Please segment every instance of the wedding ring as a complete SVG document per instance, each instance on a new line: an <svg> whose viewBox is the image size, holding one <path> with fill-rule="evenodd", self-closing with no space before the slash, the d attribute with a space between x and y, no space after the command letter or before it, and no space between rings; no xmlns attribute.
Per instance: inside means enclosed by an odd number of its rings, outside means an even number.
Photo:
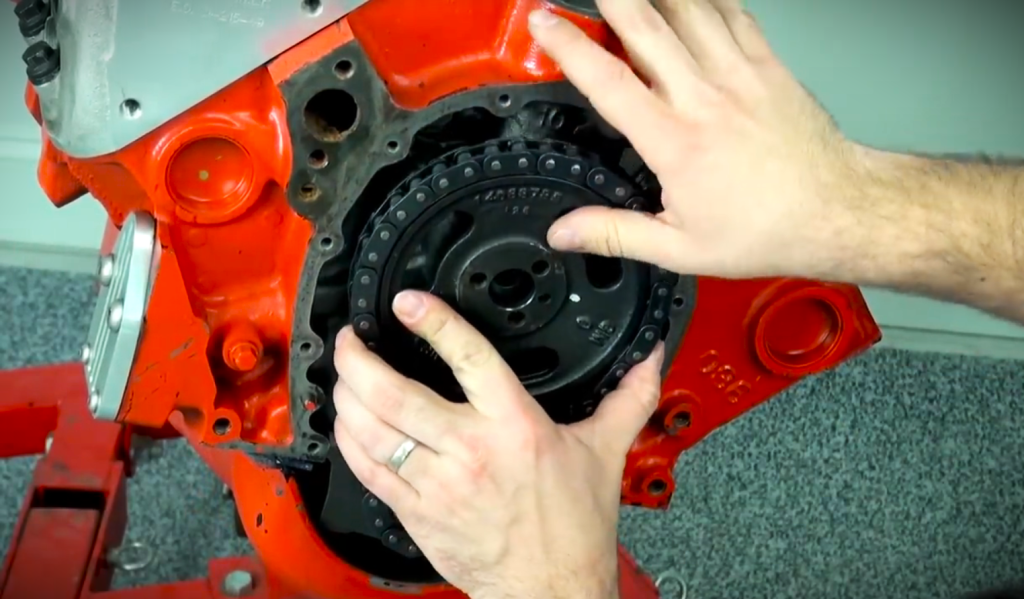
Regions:
<svg viewBox="0 0 1024 599"><path fill-rule="evenodd" d="M399 470L419 444L418 442L411 438L407 438L397 448L387 463L388 468L393 472L397 474Z"/></svg>

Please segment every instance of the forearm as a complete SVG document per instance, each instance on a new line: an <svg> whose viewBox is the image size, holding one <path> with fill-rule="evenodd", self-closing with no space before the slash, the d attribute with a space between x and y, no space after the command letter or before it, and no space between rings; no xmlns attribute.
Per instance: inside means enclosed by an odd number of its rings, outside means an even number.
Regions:
<svg viewBox="0 0 1024 599"><path fill-rule="evenodd" d="M846 203L851 206L848 238L841 243L846 256L836 263L842 279L864 285L885 287L967 304L1009 319L1024 323L1024 164L1001 163L979 159L927 158L860 149L858 181Z"/></svg>

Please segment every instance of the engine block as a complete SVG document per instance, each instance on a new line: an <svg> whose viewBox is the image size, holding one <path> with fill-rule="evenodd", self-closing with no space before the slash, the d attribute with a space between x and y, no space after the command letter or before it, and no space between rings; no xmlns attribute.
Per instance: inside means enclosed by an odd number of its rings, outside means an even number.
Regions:
<svg viewBox="0 0 1024 599"><path fill-rule="evenodd" d="M85 45L75 27L96 27L110 35L142 6L95 0L112 12L85 15L72 4L23 0L17 8L29 49L26 104L44 131L38 182L57 207L91 193L111 217L99 270L100 299L84 355L93 416L156 429L170 422L199 447L232 453L231 486L247 534L267 568L296 588L320 597L383 597L412 590L430 596L459 596L438 578L389 511L355 481L332 441L333 337L346 323L399 370L458 401L459 392L441 363L394 321L387 306L401 288L425 289L442 296L489 336L552 417L561 423L585 419L624 373L663 340L668 352L661 407L630 450L622 483L622 504L665 509L674 491L673 468L679 454L716 429L807 376L826 370L875 344L881 336L859 291L852 286L792 279L735 281L676 275L637 263L553 252L543 233L556 217L589 203L653 212L660 210L659 184L622 136L608 126L533 42L525 25L530 11L543 7L560 12L601 43L622 54L611 32L587 0L427 0L170 2L172 17L248 41L241 56L210 67L216 90L166 79L167 101L134 92L149 85L126 66L125 45ZM132 47L180 73L197 49L154 45ZM106 97L84 89L89 62L107 61ZM89 135L98 122L110 125L100 137ZM189 43L181 29L173 44Z"/></svg>

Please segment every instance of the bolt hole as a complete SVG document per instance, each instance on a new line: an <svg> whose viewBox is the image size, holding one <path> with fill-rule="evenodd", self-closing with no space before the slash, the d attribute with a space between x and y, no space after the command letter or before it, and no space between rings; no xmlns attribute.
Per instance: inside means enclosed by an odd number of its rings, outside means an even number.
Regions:
<svg viewBox="0 0 1024 599"><path fill-rule="evenodd" d="M354 97L344 90L328 89L315 94L307 103L304 110L304 120L306 129L315 137L321 141L335 143L344 139L357 125L359 114L359 107Z"/></svg>
<svg viewBox="0 0 1024 599"><path fill-rule="evenodd" d="M647 491L650 495L657 496L663 495L668 490L668 483L661 479L652 479L647 485Z"/></svg>
<svg viewBox="0 0 1024 599"><path fill-rule="evenodd" d="M522 326L525 321L525 315L521 312L515 311L508 314L508 321L512 326L517 327Z"/></svg>
<svg viewBox="0 0 1024 599"><path fill-rule="evenodd" d="M301 4L303 11L307 13L310 16L318 16L323 10L322 0L302 0Z"/></svg>
<svg viewBox="0 0 1024 599"><path fill-rule="evenodd" d="M551 295L547 294L543 294L538 297L538 302L542 304L546 304L550 303L552 298Z"/></svg>
<svg viewBox="0 0 1024 599"><path fill-rule="evenodd" d="M129 98L124 100L120 105L120 112L123 117L127 119L132 120L139 118L142 114L142 110L140 102L137 100Z"/></svg>
<svg viewBox="0 0 1024 599"><path fill-rule="evenodd" d="M355 66L353 62L347 59L343 59L336 63L334 67L334 74L340 79L345 80L351 78L355 72Z"/></svg>
<svg viewBox="0 0 1024 599"><path fill-rule="evenodd" d="M548 273L550 266L548 262L543 260L540 260L533 263L531 269L533 273L538 276L542 276Z"/></svg>
<svg viewBox="0 0 1024 599"><path fill-rule="evenodd" d="M213 432L218 436L223 436L230 432L231 428L231 421L227 418L219 418L215 420L212 428Z"/></svg>
<svg viewBox="0 0 1024 599"><path fill-rule="evenodd" d="M307 445L307 452L315 454L320 451L320 444L316 442L312 442Z"/></svg>
<svg viewBox="0 0 1024 599"><path fill-rule="evenodd" d="M682 411L674 415L672 421L673 427L677 429L682 429L690 427L692 418L690 412L686 411Z"/></svg>
<svg viewBox="0 0 1024 599"><path fill-rule="evenodd" d="M311 168L318 169L325 168L329 162L328 157L325 151L321 149L315 149L310 154L308 158L308 163Z"/></svg>
<svg viewBox="0 0 1024 599"><path fill-rule="evenodd" d="M497 102L500 107L505 108L511 106L512 100L511 96L508 94L501 94L498 98Z"/></svg>
<svg viewBox="0 0 1024 599"><path fill-rule="evenodd" d="M306 183L300 187L299 193L300 199L304 202L310 202L318 198L320 193L319 189L314 183Z"/></svg>
<svg viewBox="0 0 1024 599"><path fill-rule="evenodd" d="M328 250L332 248L334 244L333 238L329 237L325 237L320 240L320 247L324 250Z"/></svg>
<svg viewBox="0 0 1024 599"><path fill-rule="evenodd" d="M397 153L400 148L399 141L391 140L386 143L386 148L389 153Z"/></svg>
<svg viewBox="0 0 1024 599"><path fill-rule="evenodd" d="M685 299L681 296L676 296L672 301L673 307L677 308L682 308L685 304Z"/></svg>
<svg viewBox="0 0 1024 599"><path fill-rule="evenodd" d="M300 346L300 352L304 354L308 354L312 352L313 348L312 343L307 342L303 342Z"/></svg>
<svg viewBox="0 0 1024 599"><path fill-rule="evenodd" d="M485 286L487 282L487 276L483 273L474 273L470 278L470 282L474 287L481 288Z"/></svg>

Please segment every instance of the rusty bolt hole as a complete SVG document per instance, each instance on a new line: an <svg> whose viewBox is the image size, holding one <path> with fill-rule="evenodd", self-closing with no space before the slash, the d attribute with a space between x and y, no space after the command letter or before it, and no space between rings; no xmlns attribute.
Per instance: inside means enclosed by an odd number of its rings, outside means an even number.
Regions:
<svg viewBox="0 0 1024 599"><path fill-rule="evenodd" d="M230 432L231 428L231 421L227 418L219 418L215 420L212 428L214 433L219 436L223 436Z"/></svg>
<svg viewBox="0 0 1024 599"><path fill-rule="evenodd" d="M321 194L319 189L314 183L306 183L300 187L299 191L301 200L307 202L315 200Z"/></svg>
<svg viewBox="0 0 1024 599"><path fill-rule="evenodd" d="M668 483L661 479L653 479L647 485L647 492L653 496L662 496L668 489Z"/></svg>

